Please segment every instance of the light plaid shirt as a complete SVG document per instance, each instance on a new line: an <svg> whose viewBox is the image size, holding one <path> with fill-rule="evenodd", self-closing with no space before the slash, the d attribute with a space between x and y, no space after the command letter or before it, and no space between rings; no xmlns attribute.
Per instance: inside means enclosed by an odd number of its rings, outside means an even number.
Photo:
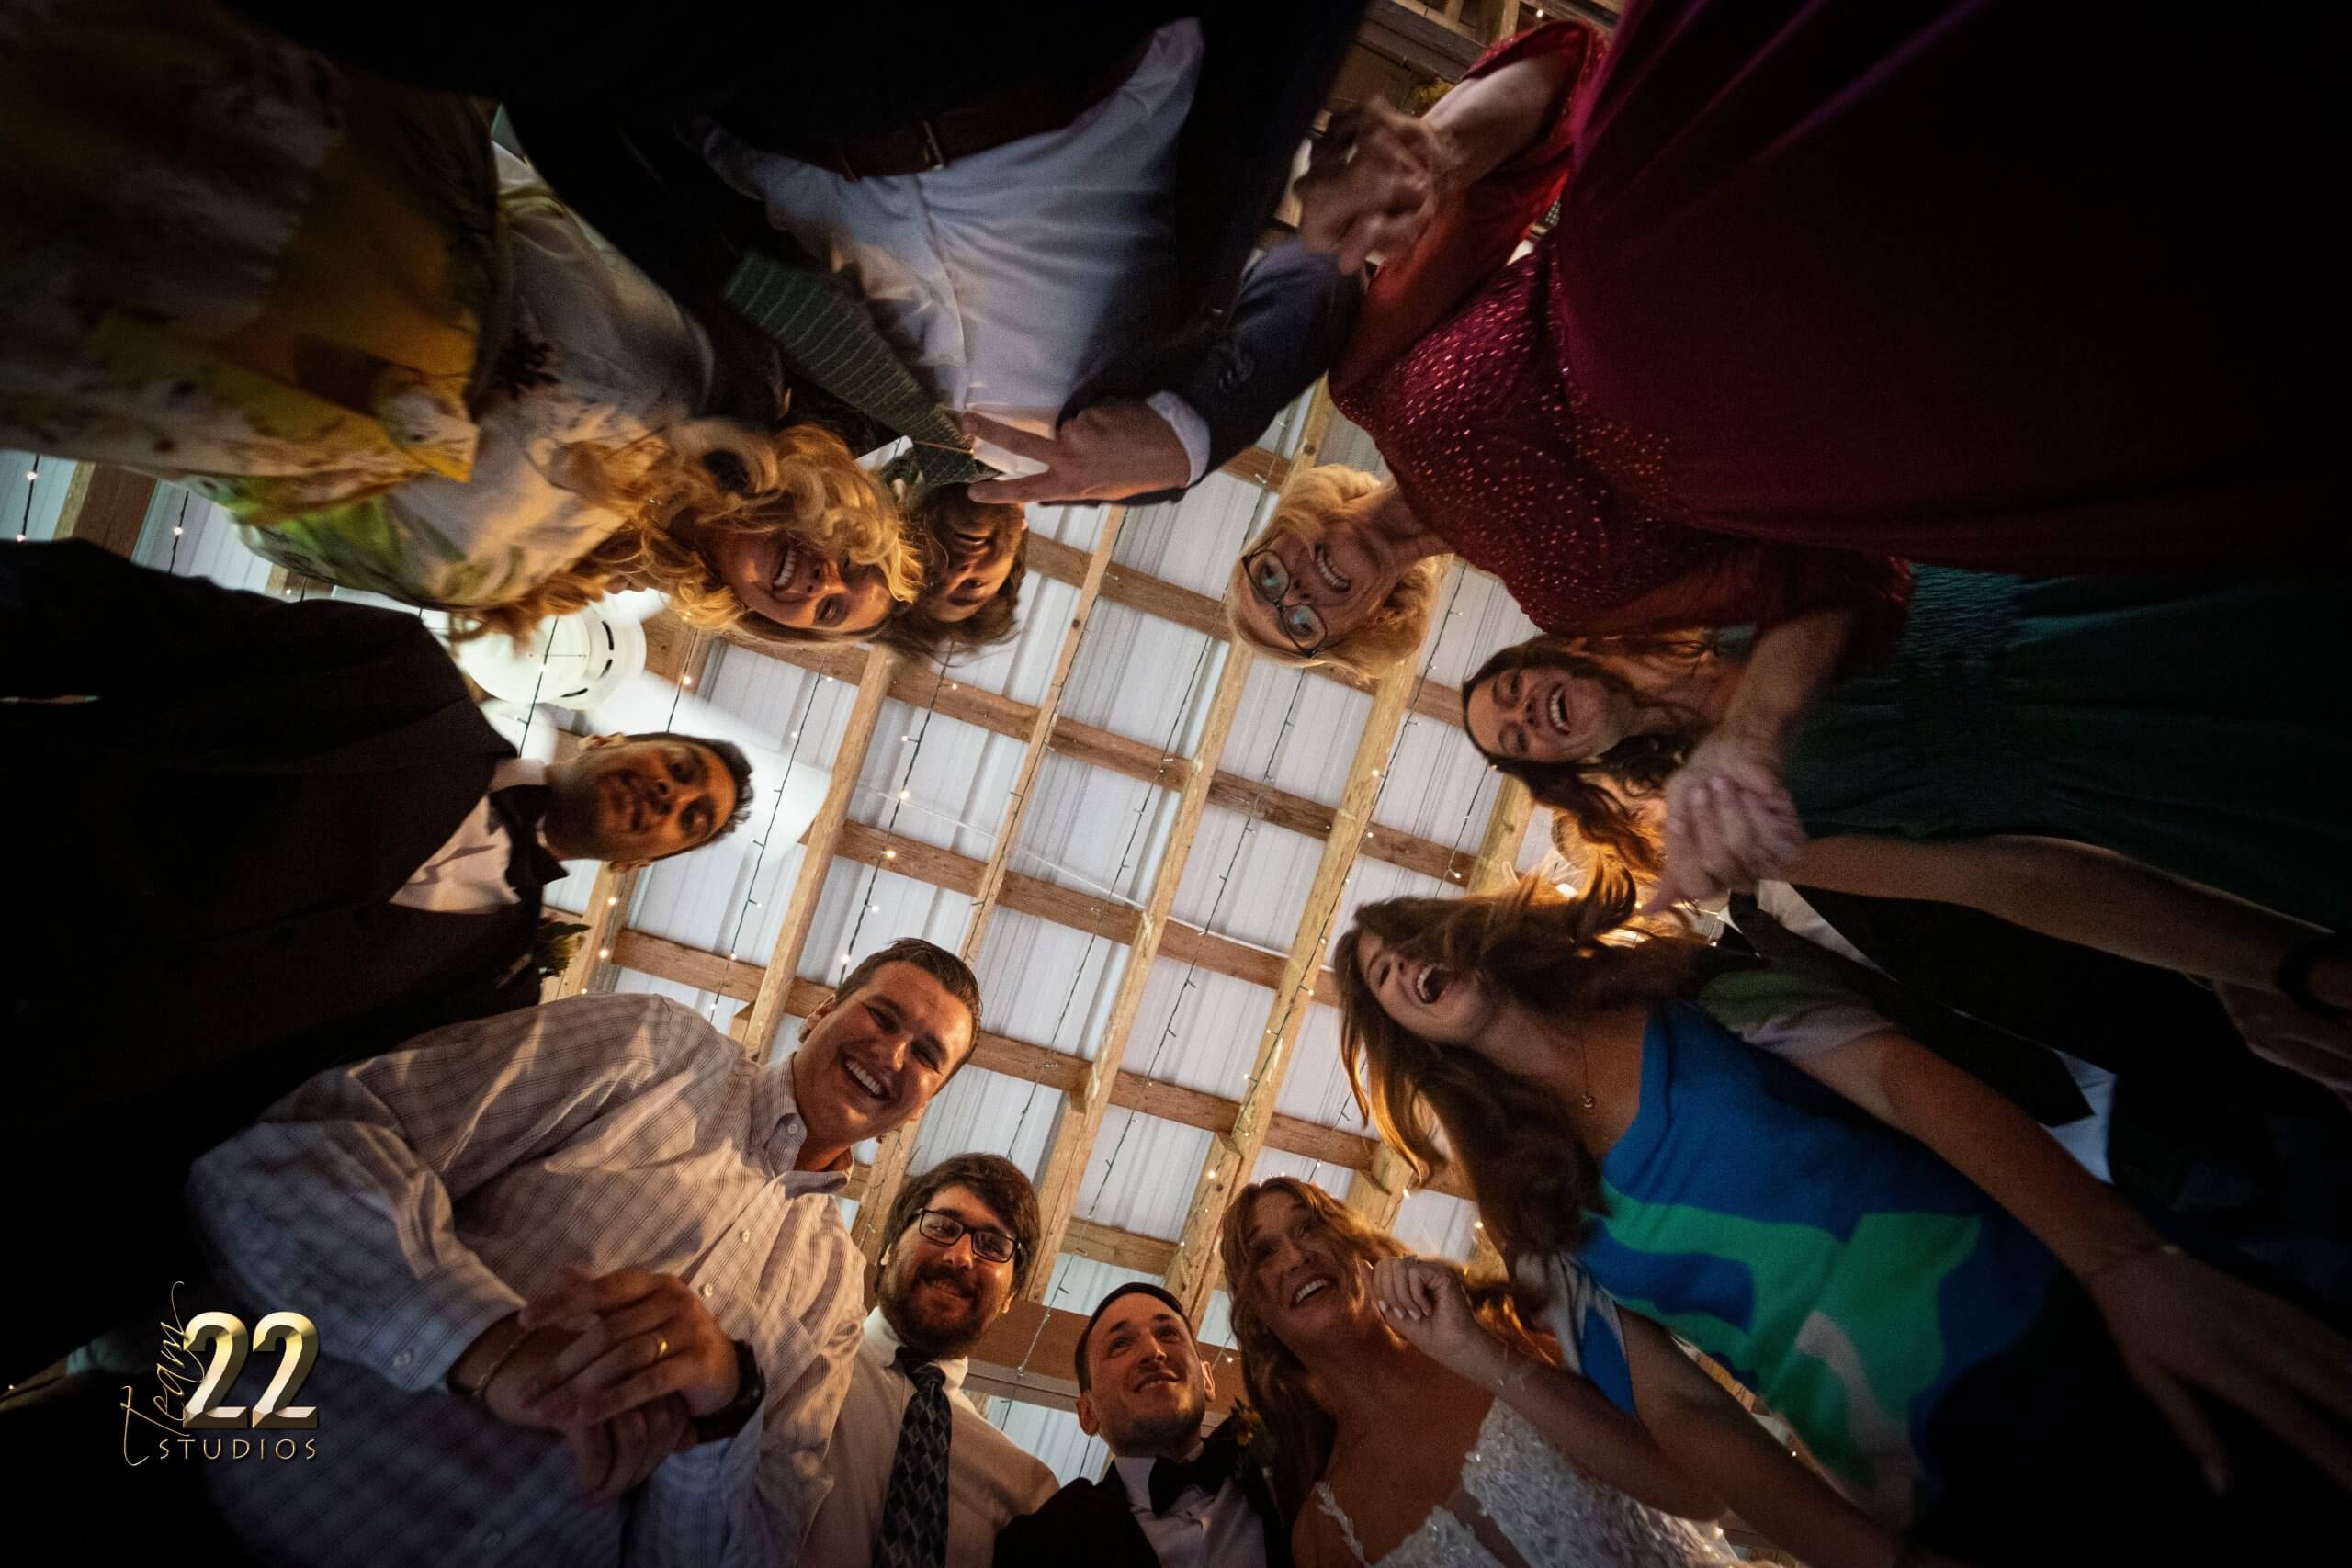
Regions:
<svg viewBox="0 0 2352 1568"><path fill-rule="evenodd" d="M318 1409L317 1461L207 1464L207 1483L233 1529L267 1559L300 1563L789 1563L826 1488L820 1465L860 1340L862 1262L838 1215L842 1174L794 1171L804 1136L787 1063L763 1070L686 1009L640 994L574 998L433 1032L399 1051L317 1076L194 1166L187 1191L195 1219L234 1310L302 1312L318 1325L322 1355L300 1398ZM565 1266L674 1273L695 1288L727 1333L753 1348L767 1387L764 1410L735 1437L673 1456L625 1500L590 1507L578 1495L570 1451L557 1434L509 1426L444 1387L448 1368L484 1328L553 1285Z"/></svg>

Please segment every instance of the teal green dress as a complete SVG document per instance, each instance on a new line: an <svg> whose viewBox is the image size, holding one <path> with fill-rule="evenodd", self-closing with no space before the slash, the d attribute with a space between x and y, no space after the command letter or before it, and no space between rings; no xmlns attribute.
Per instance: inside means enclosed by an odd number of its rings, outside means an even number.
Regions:
<svg viewBox="0 0 2352 1568"><path fill-rule="evenodd" d="M2275 581L2111 578L2026 580L1947 569L1919 568L1910 619L1894 653L1837 683L1813 711L1783 774L1809 835L1883 834L1920 839L1970 839L2002 833L2039 834L2093 843L2338 931L2352 926L2352 711L2346 698L2339 623L2352 599L2352 584L2323 578Z"/></svg>

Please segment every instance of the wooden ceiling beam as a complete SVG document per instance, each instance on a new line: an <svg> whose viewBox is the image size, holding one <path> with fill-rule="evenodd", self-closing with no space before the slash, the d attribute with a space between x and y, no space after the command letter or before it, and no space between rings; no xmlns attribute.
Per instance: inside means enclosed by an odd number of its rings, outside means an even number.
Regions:
<svg viewBox="0 0 2352 1568"><path fill-rule="evenodd" d="M1001 896L1040 768L1048 750L1061 701L1085 630L1102 586L1127 509L1114 505L1104 513L1042 699L1033 711L1005 812L995 831L989 855L978 878L974 906L958 952L966 964L975 963ZM921 1111L879 1140L871 1179L872 1201L861 1204L852 1235L869 1258L878 1258L891 1238L884 1233L884 1221L908 1174L922 1118Z"/></svg>
<svg viewBox="0 0 2352 1568"><path fill-rule="evenodd" d="M1206 806L1209 788L1246 689L1251 657L1244 648L1230 646L1209 699L1196 753L1184 772L1179 803L1145 908L1139 912L1128 958L1115 989L1102 1036L1082 1085L1062 1100L1036 1184L1041 1219L1040 1249L1047 1257L1057 1255L1074 1214L1096 1139L1122 1075L1124 1057L1148 987L1152 964L1171 923L1170 916ZM1045 1277L1042 1271L1030 1280L1032 1297L1042 1292Z"/></svg>
<svg viewBox="0 0 2352 1568"><path fill-rule="evenodd" d="M1216 1139L1198 1178L1168 1276L1169 1287L1197 1321L1216 1277L1216 1238L1219 1221L1234 1192L1248 1182L1263 1148L1295 1042L1308 1010L1332 923L1348 878L1362 851L1371 816L1412 694L1414 677L1408 663L1383 678L1355 748L1334 829L1327 839L1267 1020L1233 1130Z"/></svg>
<svg viewBox="0 0 2352 1568"><path fill-rule="evenodd" d="M805 839L801 863L774 947L744 1024L743 1042L754 1057L765 1055L785 1011L784 1003L804 952L825 882L848 822L848 810L898 661L892 654L877 649L867 660L831 763L827 791Z"/></svg>

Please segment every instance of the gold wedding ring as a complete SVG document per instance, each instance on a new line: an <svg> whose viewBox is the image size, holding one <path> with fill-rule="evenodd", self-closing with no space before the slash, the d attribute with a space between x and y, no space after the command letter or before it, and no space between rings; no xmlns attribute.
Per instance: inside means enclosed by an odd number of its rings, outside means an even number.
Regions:
<svg viewBox="0 0 2352 1568"><path fill-rule="evenodd" d="M665 1359L669 1353L670 1348L666 1337L658 1337L656 1360Z"/></svg>

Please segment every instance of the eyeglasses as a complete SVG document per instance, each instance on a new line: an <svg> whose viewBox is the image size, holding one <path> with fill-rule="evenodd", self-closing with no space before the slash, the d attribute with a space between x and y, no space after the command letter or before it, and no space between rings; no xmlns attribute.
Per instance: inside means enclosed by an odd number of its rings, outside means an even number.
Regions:
<svg viewBox="0 0 2352 1568"><path fill-rule="evenodd" d="M1303 603L1285 606L1283 602L1290 591L1291 578L1287 568L1275 553L1267 548L1247 557L1243 566L1255 593L1273 610L1276 624L1299 654L1310 655L1319 650L1328 634L1323 619L1313 607Z"/></svg>
<svg viewBox="0 0 2352 1568"><path fill-rule="evenodd" d="M984 1261L1001 1264L1013 1261L1023 1248L1013 1237L996 1228L969 1225L953 1212L938 1209L919 1210L915 1220L922 1235L944 1247L952 1247L960 1237L969 1235L974 1255Z"/></svg>

